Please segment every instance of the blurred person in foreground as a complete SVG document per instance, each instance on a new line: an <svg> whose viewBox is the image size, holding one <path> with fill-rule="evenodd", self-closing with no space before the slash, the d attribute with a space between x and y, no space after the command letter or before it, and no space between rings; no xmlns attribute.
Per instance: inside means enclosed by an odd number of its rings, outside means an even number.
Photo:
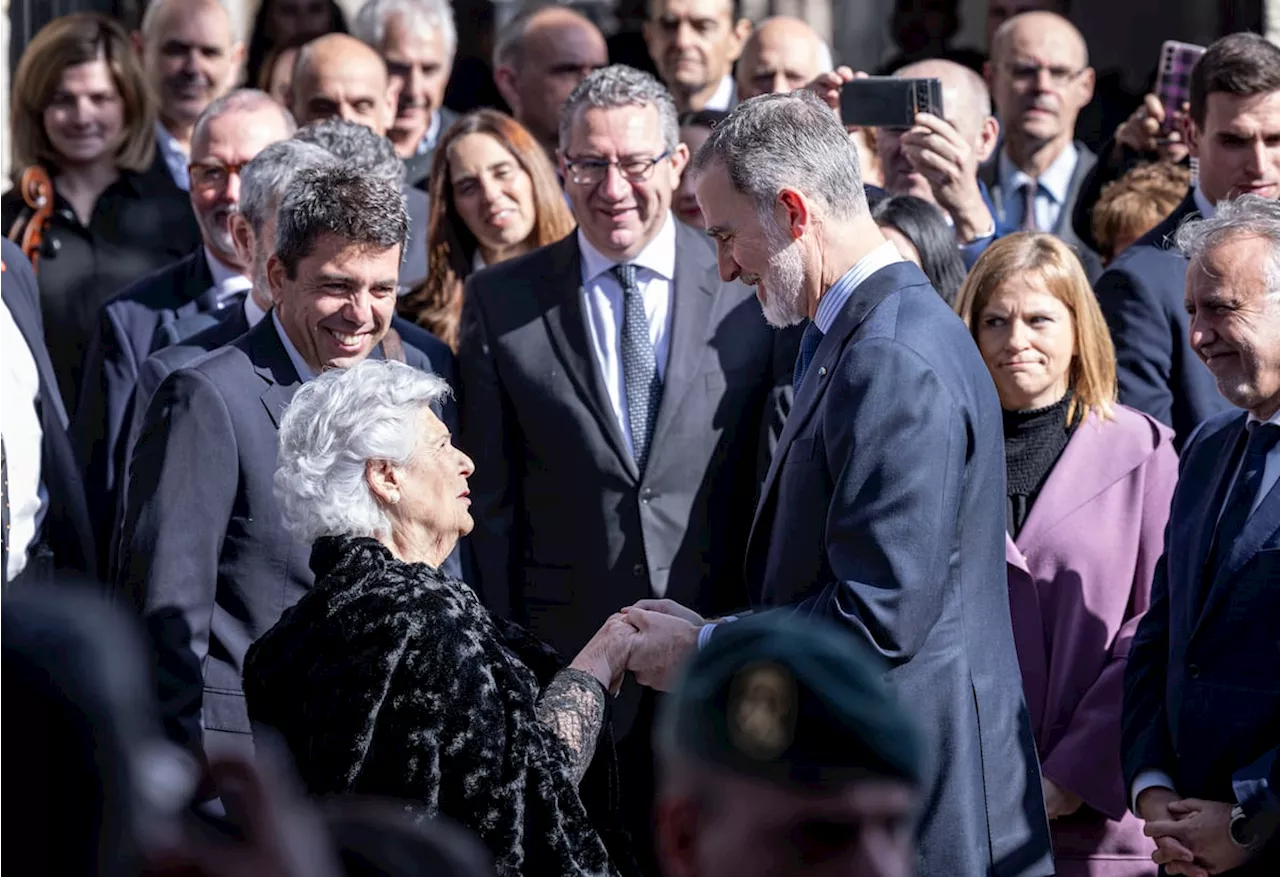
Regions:
<svg viewBox="0 0 1280 877"><path fill-rule="evenodd" d="M884 666L866 647L825 620L766 614L739 622L722 631L693 658L662 707L657 730L660 780L657 814L658 855L665 877L827 877L909 877L916 872L915 830L923 803L925 761L920 734L883 680Z"/></svg>
<svg viewBox="0 0 1280 877"><path fill-rule="evenodd" d="M871 213L883 235L894 244L903 258L920 266L936 291L949 305L954 303L956 295L965 278L964 264L954 244L954 238L941 213L936 206L910 195L893 195L871 204Z"/></svg>
<svg viewBox="0 0 1280 877"><path fill-rule="evenodd" d="M1007 501L1006 550L1011 614L1025 694L1041 762L1043 792L1051 825L1056 870L1059 877L1142 877L1150 874L1154 845L1128 810L1118 752L1124 668L1133 635L1147 606L1177 472L1171 431L1150 417L1116 403L1114 353L1102 314L1078 260L1064 242L1051 235L1018 233L995 242L974 265L956 304L992 374L1003 409Z"/></svg>
<svg viewBox="0 0 1280 877"><path fill-rule="evenodd" d="M493 854L498 874L620 874L610 857L626 851L620 835L597 832L617 814L588 811L578 793L605 725L608 694L620 686L635 630L618 616L609 617L572 662L565 662L521 627L490 614L470 587L439 568L472 525L468 484L474 463L452 445L450 432L432 411L449 391L445 382L403 364L367 361L346 371L329 371L298 391L282 420L275 490L286 528L300 544L309 545L317 585L252 646L246 658L246 692L252 720L282 732L312 795L371 794L419 802L475 831ZM606 769L613 755L606 740L600 755Z"/></svg>
<svg viewBox="0 0 1280 877"><path fill-rule="evenodd" d="M560 240L572 232L575 224L549 159L528 131L507 115L485 108L465 115L441 137L431 176L432 205L427 238L429 277L399 300L397 308L400 315L434 334L456 351L466 278L475 272Z"/></svg>
<svg viewBox="0 0 1280 877"><path fill-rule="evenodd" d="M715 126L727 118L728 112L709 110L681 114L679 118L680 132L680 141L688 150L690 155L694 155L710 135ZM702 230L705 226L700 209L696 200L693 174L683 173L673 198L672 209L675 215L689 226Z"/></svg>
<svg viewBox="0 0 1280 877"><path fill-rule="evenodd" d="M1167 162L1158 162L1135 167L1105 187L1092 212L1092 231L1097 251L1107 265L1151 230L1180 205L1191 184L1192 174L1188 168Z"/></svg>
<svg viewBox="0 0 1280 877"><path fill-rule="evenodd" d="M1040 775L1018 671L1004 567L1004 467L999 404L991 379L966 329L916 265L903 260L870 216L853 143L823 100L808 90L745 101L712 135L694 161L698 197L716 246L722 279L741 278L754 286L767 321L777 327L805 324L793 375L795 398L762 488L745 556L746 584L752 607L826 617L853 632L889 662L888 678L915 715L934 753L921 828L921 875L989 874L1033 877L1053 873L1044 800L1025 791L1040 786ZM625 614L641 631L630 662L641 683L667 689L673 664L714 637L720 627L668 600L641 604Z"/></svg>

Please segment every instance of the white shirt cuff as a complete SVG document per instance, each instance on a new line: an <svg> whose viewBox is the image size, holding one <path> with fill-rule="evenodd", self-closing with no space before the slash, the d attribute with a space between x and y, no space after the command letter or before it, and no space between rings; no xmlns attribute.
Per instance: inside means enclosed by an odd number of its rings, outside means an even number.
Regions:
<svg viewBox="0 0 1280 877"><path fill-rule="evenodd" d="M1150 788L1166 788L1175 792L1174 780L1166 773L1159 770L1146 770L1139 773L1133 781L1131 792L1131 809L1135 815L1138 815L1137 804L1140 794Z"/></svg>
<svg viewBox="0 0 1280 877"><path fill-rule="evenodd" d="M714 630L719 624L731 622L737 620L737 616L725 616L718 622L704 624L699 631L697 641L697 648L699 651L703 649L709 641Z"/></svg>

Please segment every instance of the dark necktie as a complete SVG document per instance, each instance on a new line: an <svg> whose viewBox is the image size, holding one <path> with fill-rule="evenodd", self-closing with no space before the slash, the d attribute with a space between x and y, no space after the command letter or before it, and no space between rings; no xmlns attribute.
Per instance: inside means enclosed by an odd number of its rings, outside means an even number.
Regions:
<svg viewBox="0 0 1280 877"><path fill-rule="evenodd" d="M1244 454L1234 485L1223 508L1205 572L1211 581L1219 565L1229 554L1234 543L1239 537L1250 515L1260 487L1265 467L1267 454L1280 442L1280 425L1252 422L1247 425L1248 437Z"/></svg>
<svg viewBox="0 0 1280 877"><path fill-rule="evenodd" d="M1036 216L1036 199L1039 187L1037 182L1026 182L1021 188L1023 199L1023 212L1020 231L1031 232L1038 231Z"/></svg>
<svg viewBox="0 0 1280 877"><path fill-rule="evenodd" d="M793 390L798 394L802 381L825 334L813 322L809 322L806 326L801 339L799 350L793 372Z"/></svg>
<svg viewBox="0 0 1280 877"><path fill-rule="evenodd" d="M637 267L633 264L618 264L611 270L623 288L624 306L620 350L634 459L640 473L644 471L662 392L662 385L657 369L656 358L642 296L637 283Z"/></svg>
<svg viewBox="0 0 1280 877"><path fill-rule="evenodd" d="M0 438L0 582L7 587L8 581L8 566L10 531L10 506L7 477L7 456L2 438Z"/></svg>

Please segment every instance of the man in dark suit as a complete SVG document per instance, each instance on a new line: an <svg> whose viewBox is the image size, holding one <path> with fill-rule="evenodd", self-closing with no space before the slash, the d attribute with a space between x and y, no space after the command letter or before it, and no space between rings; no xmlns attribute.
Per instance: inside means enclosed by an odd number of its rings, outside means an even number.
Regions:
<svg viewBox="0 0 1280 877"><path fill-rule="evenodd" d="M1213 43L1193 69L1190 84L1190 115L1187 130L1190 153L1199 160L1199 183L1172 215L1121 254L1094 287L1115 343L1121 402L1141 410L1175 429L1175 444L1181 448L1198 424L1228 407L1208 370L1190 348L1184 298L1187 260L1172 247L1172 234L1182 222L1195 215L1211 216L1217 202L1246 193L1280 198L1280 50L1258 35L1237 32Z"/></svg>
<svg viewBox="0 0 1280 877"><path fill-rule="evenodd" d="M1280 616L1280 347L1280 313L1275 266L1280 259L1280 206L1273 200L1244 196L1218 205L1214 217L1182 227L1176 245L1189 259L1185 296L1191 345L1234 408L1209 419L1193 433L1183 452L1167 530L1165 552L1155 570L1150 605L1134 636L1127 663L1122 731L1123 765L1133 808L1157 843L1155 859L1170 874L1280 874L1280 843L1274 838L1280 819L1280 680L1275 668L1278 642L1274 620Z"/></svg>
<svg viewBox="0 0 1280 877"><path fill-rule="evenodd" d="M520 622L564 653L574 653L611 613L642 598L664 595L714 613L746 603L740 565L758 485L763 427L786 379L775 370L774 340L745 286L718 280L706 238L675 220L669 205L689 153L679 141L674 104L661 82L629 67L600 69L583 80L566 104L560 162L580 230L562 241L472 276L464 301L459 359L463 388L461 446L477 463L471 483L475 528L471 537L479 591L493 610ZM613 709L633 830L647 837L653 773L649 739L652 699L629 686Z"/></svg>
<svg viewBox="0 0 1280 877"><path fill-rule="evenodd" d="M1102 272L1101 258L1078 239L1072 228L1072 214L1081 186L1097 159L1084 143L1073 140L1078 114L1092 99L1095 76L1082 35L1068 20L1052 12L1030 12L1013 17L999 29L985 73L1002 124L1003 144L995 159L982 167L979 173L993 199L999 221L1016 230L1052 232L1077 251L1092 283Z"/></svg>
<svg viewBox="0 0 1280 877"><path fill-rule="evenodd" d="M0 342L4 350L5 415L0 443L0 481L3 485L3 547L0 572L5 588L15 583L38 584L55 570L68 570L93 576L97 569L95 541L78 466L67 433L67 418L45 341L37 282L29 261L17 245L5 238L0 239L0 271L2 275L3 319L0 323Z"/></svg>
<svg viewBox="0 0 1280 877"><path fill-rule="evenodd" d="M250 729L239 682L245 650L312 584L308 547L289 539L273 494L277 423L297 386L326 367L347 367L371 355L395 356L384 340L394 311L396 279L408 226L396 182L354 168L324 167L298 172L278 211L275 251L266 268L275 309L244 336L170 374L152 399L130 463L115 584L143 615L154 642L161 701L168 734L193 749L248 745ZM405 345L401 356L411 364L430 371L428 356Z"/></svg>
<svg viewBox="0 0 1280 877"><path fill-rule="evenodd" d="M264 92L243 89L213 101L195 124L192 145L190 202L201 230L203 247L171 267L144 278L109 301L100 312L95 336L86 362L85 377L71 431L76 449L85 466L84 479L99 546L109 546L117 517L119 477L124 461L124 445L133 416L131 408L139 366L158 346L158 329L191 313L216 313L239 306L249 286L248 267L236 252L229 227L240 200L239 170L266 146L290 136L296 128L291 118Z"/></svg>
<svg viewBox="0 0 1280 877"><path fill-rule="evenodd" d="M747 101L714 131L695 159L697 195L717 247L722 278L742 277L755 285L767 320L777 327L807 322L795 368L796 395L763 486L745 559L752 606L826 616L857 634L889 663L888 677L931 741L934 760L921 827L919 875L1045 875L1054 872L1041 781L1013 641L1005 571L1004 467L1000 408L990 377L967 330L914 265L904 262L872 221L863 195L855 146L819 98L804 90ZM626 611L642 633L631 660L641 682L665 686L671 657L715 637L716 627L668 603Z"/></svg>

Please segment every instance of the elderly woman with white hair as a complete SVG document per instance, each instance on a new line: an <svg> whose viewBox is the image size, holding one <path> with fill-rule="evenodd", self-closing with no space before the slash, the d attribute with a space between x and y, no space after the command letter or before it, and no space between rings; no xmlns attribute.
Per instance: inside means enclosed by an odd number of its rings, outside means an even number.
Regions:
<svg viewBox="0 0 1280 877"><path fill-rule="evenodd" d="M327 372L300 388L282 418L276 491L288 529L311 545L315 587L251 648L246 659L244 684L250 718L282 734L312 795L355 793L413 800L472 829L490 849L498 874L613 875L634 870L610 800L589 812L587 802L614 797L611 745L596 746L605 725L606 695L620 684L636 630L619 616L611 617L569 665L523 629L489 614L470 587L441 573L439 565L471 527L467 482L474 463L452 445L449 432L431 408L450 392L441 379L396 362L368 360L350 369Z"/></svg>

